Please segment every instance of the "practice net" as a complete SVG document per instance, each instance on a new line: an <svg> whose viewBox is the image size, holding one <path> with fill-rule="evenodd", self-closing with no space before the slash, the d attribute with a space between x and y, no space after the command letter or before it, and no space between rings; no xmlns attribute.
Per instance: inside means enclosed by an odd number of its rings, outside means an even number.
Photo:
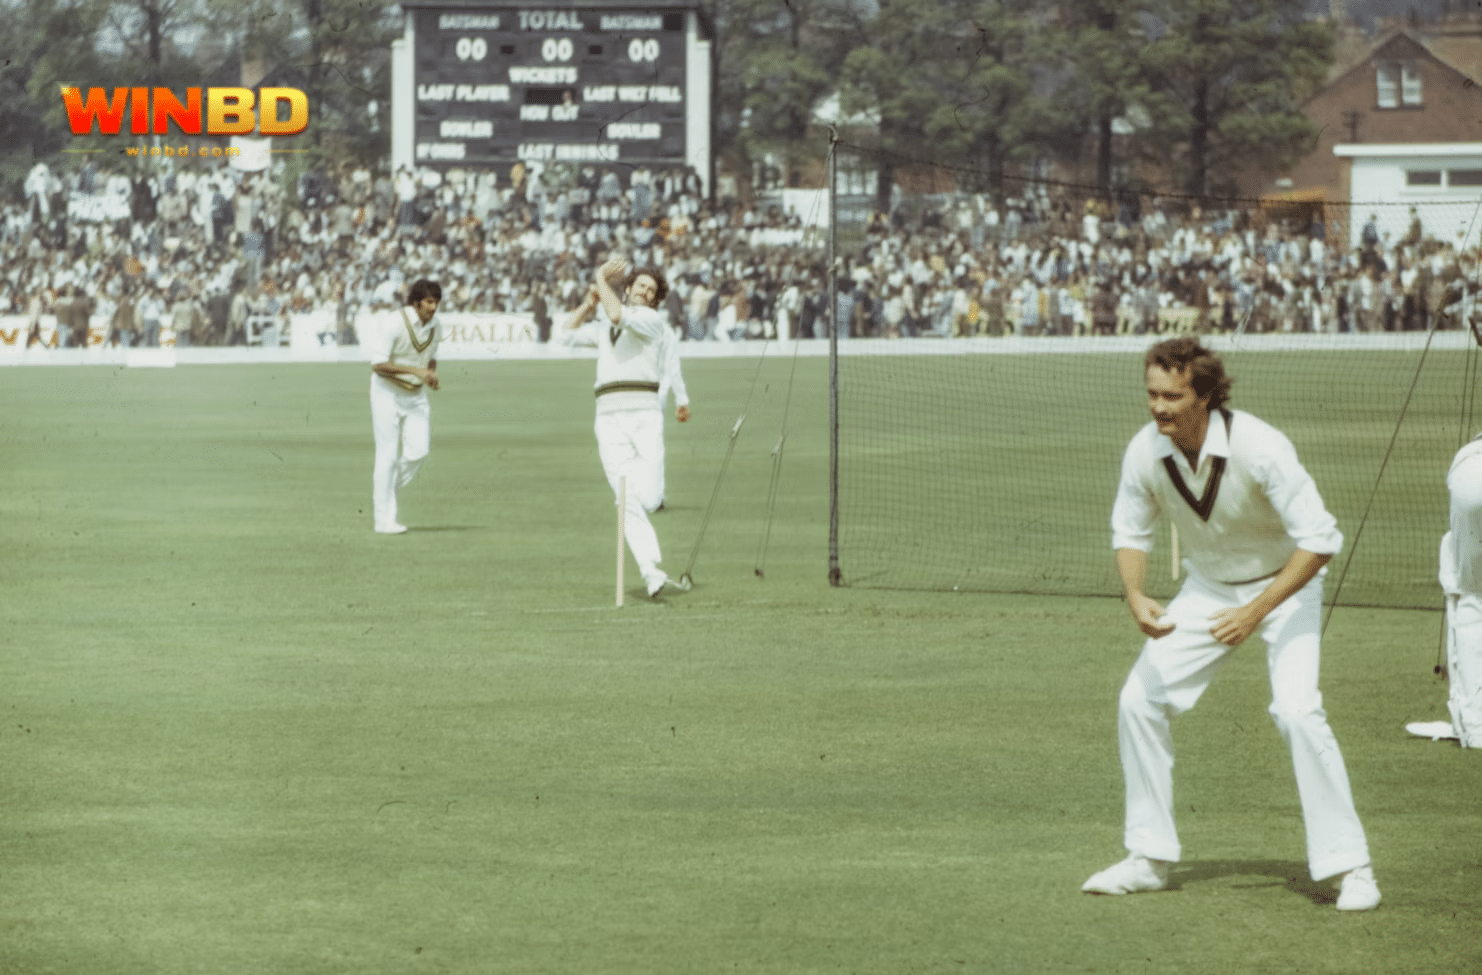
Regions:
<svg viewBox="0 0 1482 975"><path fill-rule="evenodd" d="M1291 438L1345 536L1345 549L1331 562L1325 595L1338 605L1437 608L1437 549L1449 518L1445 475L1455 450L1481 428L1477 256L1479 199L1394 205L1232 200L1207 201L1196 211L1186 199L1142 193L1134 202L1060 184L1019 182L993 208L991 196L950 192L901 196L892 214L851 217L842 194L837 293L837 581L855 587L1114 596L1120 592L1110 545L1109 519L1125 445L1146 421L1142 354L1159 339L1194 331L1222 356L1235 381L1230 405L1266 419ZM1177 587L1169 529L1162 527L1149 562L1148 592L1165 596Z"/></svg>

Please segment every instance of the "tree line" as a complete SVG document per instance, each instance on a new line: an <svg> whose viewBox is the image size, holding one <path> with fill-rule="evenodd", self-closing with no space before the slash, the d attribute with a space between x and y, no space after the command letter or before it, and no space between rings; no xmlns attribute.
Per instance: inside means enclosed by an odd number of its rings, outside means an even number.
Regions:
<svg viewBox="0 0 1482 975"><path fill-rule="evenodd" d="M0 180L12 195L36 160L54 161L65 151L104 150L94 158L113 166L121 160L117 139L72 136L60 94L62 85L111 89L127 87L232 87L242 84L244 65L251 76L264 71L261 83L303 90L312 106L309 132L295 144L305 151L291 158L293 169L310 169L330 160L385 161L390 147L390 44L404 32L401 7L383 0L0 0L0 155Z"/></svg>
<svg viewBox="0 0 1482 975"><path fill-rule="evenodd" d="M1005 177L1057 162L1099 187L1130 186L1154 172L1165 186L1199 197L1232 192L1235 174L1253 164L1277 170L1299 159L1315 141L1316 129L1299 108L1320 86L1331 63L1334 32L1326 21L1312 18L1305 0L772 0L715 0L720 37L720 148L745 172L749 160L768 151L782 158L790 181L817 151L813 106L835 90L845 118L878 120L862 137L883 152L879 187L882 208L893 178L891 160L921 158L961 168L990 192L1003 192Z"/></svg>

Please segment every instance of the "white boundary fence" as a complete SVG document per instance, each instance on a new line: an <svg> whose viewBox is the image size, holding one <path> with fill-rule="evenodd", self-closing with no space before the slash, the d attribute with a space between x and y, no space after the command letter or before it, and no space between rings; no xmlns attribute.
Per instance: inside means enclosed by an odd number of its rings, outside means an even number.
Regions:
<svg viewBox="0 0 1482 975"><path fill-rule="evenodd" d="M24 316L0 316L0 366L41 365L145 365L320 362L363 362L365 355L359 346L338 346L334 313L326 311L292 316L287 343L276 345L174 347L174 333L166 326L161 329L161 347L127 349L103 344L104 332L96 326L90 329L88 348L50 348L56 319L44 315L41 321L42 346L23 348L30 321ZM973 338L839 339L840 356L1135 353L1166 336L1120 335L1110 336L977 337ZM527 315L450 313L443 318L445 334L438 356L444 361L594 359L595 349L537 343L535 322ZM1426 332L1326 334L1288 333L1249 335L1212 334L1203 337L1207 346L1219 351L1271 351L1328 350L1417 351L1427 346ZM742 358L766 356L827 357L830 343L826 338L781 341L681 342L682 358ZM1469 331L1436 332L1429 340L1433 350L1456 350L1471 347L1475 341Z"/></svg>

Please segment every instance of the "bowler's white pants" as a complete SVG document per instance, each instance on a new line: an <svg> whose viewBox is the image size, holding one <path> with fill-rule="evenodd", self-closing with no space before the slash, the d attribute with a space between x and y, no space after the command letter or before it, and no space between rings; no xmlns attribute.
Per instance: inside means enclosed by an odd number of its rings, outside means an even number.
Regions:
<svg viewBox="0 0 1482 975"><path fill-rule="evenodd" d="M397 492L415 477L430 451L430 404L425 389L413 393L396 390L372 374L370 393L371 413L375 447L372 488L374 523L378 526L395 524L398 516Z"/></svg>
<svg viewBox="0 0 1482 975"><path fill-rule="evenodd" d="M617 502L622 479L626 479L625 495L624 530L628 547L645 581L651 581L659 571L658 565L662 558L659 543L647 513L662 500L659 461L662 457L663 416L658 409L634 409L597 414L594 426L601 463Z"/></svg>
<svg viewBox="0 0 1482 975"><path fill-rule="evenodd" d="M1447 479L1450 496L1450 530L1442 539L1440 555L1440 580L1446 599L1449 696L1447 701L1454 729L1463 747L1482 748L1482 441L1473 441L1459 450Z"/></svg>
<svg viewBox="0 0 1482 975"><path fill-rule="evenodd" d="M1160 860L1178 861L1181 849L1174 821L1171 718L1192 708L1232 652L1250 652L1225 645L1211 636L1209 616L1218 610L1247 604L1269 584L1269 580L1233 586L1209 581L1192 572L1166 610L1177 629L1161 639L1148 639L1122 690L1119 705L1119 741L1126 786L1125 845L1129 851ZM1339 748L1326 719L1318 689L1322 579L1322 573L1265 618L1258 633L1265 640L1272 695L1269 711L1290 751L1305 823L1309 868L1313 879L1322 879L1369 863L1369 855Z"/></svg>

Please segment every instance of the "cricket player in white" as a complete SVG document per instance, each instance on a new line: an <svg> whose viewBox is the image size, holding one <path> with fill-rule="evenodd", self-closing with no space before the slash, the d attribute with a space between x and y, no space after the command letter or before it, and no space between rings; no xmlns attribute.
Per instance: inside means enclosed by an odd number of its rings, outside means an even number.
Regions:
<svg viewBox="0 0 1482 975"><path fill-rule="evenodd" d="M628 276L626 262L616 257L600 267L594 285L568 323L567 330L587 329L598 350L595 387L596 405L595 429L600 459L615 498L625 496L624 536L651 598L672 582L659 565L662 558L658 539L647 515L662 499L658 462L662 455L662 415L658 391L663 373L662 344L669 327L665 314L657 310L667 292L667 285L657 269L639 268ZM624 294L620 297L612 282L627 278ZM587 324L600 305L601 313L591 324Z"/></svg>
<svg viewBox="0 0 1482 975"><path fill-rule="evenodd" d="M1328 724L1318 688L1322 578L1327 561L1341 548L1342 536L1287 437L1251 414L1225 408L1230 382L1219 359L1190 336L1159 343L1146 353L1145 378L1152 421L1134 436L1126 450L1112 518L1113 547L1128 606L1137 625L1148 638L1122 690L1119 705L1119 741L1126 788L1125 859L1091 877L1081 889L1092 893L1123 894L1163 888L1181 849L1174 822L1171 718L1192 708L1234 649L1258 632L1266 644L1272 699L1269 711L1290 751L1305 822L1309 869L1314 880L1343 876L1336 904L1340 911L1372 910L1381 900L1339 747ZM1166 609L1143 593L1146 560L1158 516L1171 520L1185 549L1186 581Z"/></svg>
<svg viewBox="0 0 1482 975"><path fill-rule="evenodd" d="M1406 728L1413 734L1434 739L1456 739L1463 748L1482 748L1482 433L1457 451L1446 479L1450 498L1450 530L1441 538L1439 579L1445 596L1450 721L1410 723Z"/></svg>
<svg viewBox="0 0 1482 975"><path fill-rule="evenodd" d="M397 492L414 478L430 451L430 407L427 390L440 389L436 357L440 339L436 314L442 296L439 283L424 279L412 283L404 307L373 321L366 344L371 363L370 397L375 449L373 473L373 499L374 531L384 534L399 534L408 531L398 520Z"/></svg>

